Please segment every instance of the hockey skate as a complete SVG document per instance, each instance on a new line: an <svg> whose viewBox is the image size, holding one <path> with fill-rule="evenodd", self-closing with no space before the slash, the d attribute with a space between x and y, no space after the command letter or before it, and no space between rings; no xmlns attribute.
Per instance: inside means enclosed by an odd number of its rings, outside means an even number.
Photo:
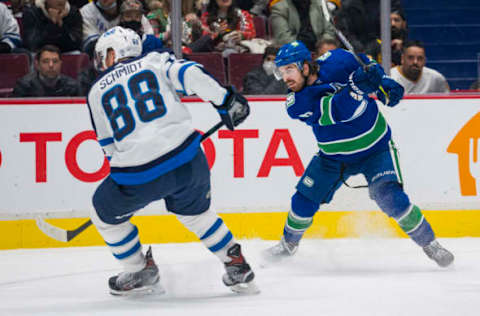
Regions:
<svg viewBox="0 0 480 316"><path fill-rule="evenodd" d="M230 288L233 292L245 294L255 294L260 292L258 288L253 280L255 276L249 265L244 258L242 254L240 245L236 243L227 250L227 256L232 260L225 264L226 273L222 276L223 283Z"/></svg>
<svg viewBox="0 0 480 316"><path fill-rule="evenodd" d="M435 240L433 240L429 245L425 246L422 248L423 250L429 258L433 260L441 267L446 267L450 265L454 261L454 257L452 253L443 247Z"/></svg>
<svg viewBox="0 0 480 316"><path fill-rule="evenodd" d="M140 295L145 294L157 293L160 294L164 293L163 289L159 284L159 273L158 268L153 259L151 247L150 246L145 256L146 264L144 268L137 272L123 272L110 278L109 281L110 293L113 295L124 296L136 294Z"/></svg>
<svg viewBox="0 0 480 316"><path fill-rule="evenodd" d="M294 255L298 249L298 243L295 243L287 242L283 236L282 238L278 244L265 250L262 254L265 259L271 262L276 262L281 260L286 257L289 257Z"/></svg>

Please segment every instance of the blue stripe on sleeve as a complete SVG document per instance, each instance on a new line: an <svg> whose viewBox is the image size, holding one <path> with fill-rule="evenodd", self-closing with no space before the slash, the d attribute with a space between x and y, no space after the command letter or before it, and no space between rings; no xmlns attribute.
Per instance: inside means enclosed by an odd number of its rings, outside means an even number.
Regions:
<svg viewBox="0 0 480 316"><path fill-rule="evenodd" d="M185 93L186 95L186 91L184 83L184 75L186 70L190 67L197 64L194 62L191 62L184 64L180 69L178 73L178 78L182 86L183 90Z"/></svg>

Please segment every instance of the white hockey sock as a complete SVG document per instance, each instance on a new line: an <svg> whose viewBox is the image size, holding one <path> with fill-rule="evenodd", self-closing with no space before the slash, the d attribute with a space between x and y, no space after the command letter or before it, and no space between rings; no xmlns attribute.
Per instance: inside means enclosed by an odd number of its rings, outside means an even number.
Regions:
<svg viewBox="0 0 480 316"><path fill-rule="evenodd" d="M208 209L206 212L198 215L190 216L176 215L180 222L184 225L191 231L196 234L207 248L223 262L228 262L231 260L227 255L227 251L231 245L235 244L236 242L232 234L221 218L214 212Z"/></svg>
<svg viewBox="0 0 480 316"><path fill-rule="evenodd" d="M120 263L126 272L136 272L142 270L145 266L146 263L145 258L142 252L142 246L139 240L138 232L138 228L128 221L117 225L108 224L102 221L98 216L94 210L91 215L91 219L100 234L101 235L114 256Z"/></svg>

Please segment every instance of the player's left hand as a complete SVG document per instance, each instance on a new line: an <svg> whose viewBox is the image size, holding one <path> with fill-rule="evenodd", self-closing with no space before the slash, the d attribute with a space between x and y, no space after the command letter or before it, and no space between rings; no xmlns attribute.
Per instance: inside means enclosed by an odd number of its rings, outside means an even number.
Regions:
<svg viewBox="0 0 480 316"><path fill-rule="evenodd" d="M391 107L397 105L402 98L404 94L404 88L398 83L394 80L388 77L389 76L384 76L381 81L381 85L388 96L388 102L385 94L381 91L377 91L377 96L380 101L384 104Z"/></svg>
<svg viewBox="0 0 480 316"><path fill-rule="evenodd" d="M350 75L349 82L350 87L355 93L360 94L369 94L377 91L380 84L384 75L383 70L379 64L373 63L364 68L360 66L354 73Z"/></svg>
<svg viewBox="0 0 480 316"><path fill-rule="evenodd" d="M226 87L227 91L227 97L224 103L220 106L214 105L219 113L222 120L225 124L228 129L233 130L237 126L243 122L250 113L250 108L247 100L244 96L237 92L233 86Z"/></svg>

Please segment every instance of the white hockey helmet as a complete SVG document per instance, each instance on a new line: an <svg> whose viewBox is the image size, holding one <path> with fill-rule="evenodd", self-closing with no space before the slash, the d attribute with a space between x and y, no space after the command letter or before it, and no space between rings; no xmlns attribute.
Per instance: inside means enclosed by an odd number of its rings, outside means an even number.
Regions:
<svg viewBox="0 0 480 316"><path fill-rule="evenodd" d="M95 67L99 70L105 70L107 67L105 63L108 51L113 50L115 53L115 58L114 63L117 63L120 59L128 57L138 57L142 52L142 42L139 35L135 32L133 30L117 26L108 30L100 36L95 46Z"/></svg>

